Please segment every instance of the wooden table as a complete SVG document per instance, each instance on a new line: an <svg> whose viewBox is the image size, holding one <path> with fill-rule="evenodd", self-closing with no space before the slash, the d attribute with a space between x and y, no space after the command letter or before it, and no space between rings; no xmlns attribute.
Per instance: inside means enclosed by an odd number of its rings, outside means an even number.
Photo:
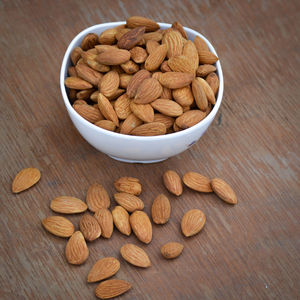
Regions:
<svg viewBox="0 0 300 300"><path fill-rule="evenodd" d="M134 287L120 299L296 299L300 294L300 240L299 219L300 215L299 158L300 136L299 75L300 69L299 50L300 6L296 1L150 1L5 1L0 4L1 63L0 76L1 104L1 177L2 182L0 212L0 299L94 299L95 284L86 284L87 273L95 261L103 256L115 256L121 260L121 269L115 277L130 281ZM59 85L60 66L66 48L75 35L86 27L103 22L122 20L132 15L144 15L159 21L171 23L176 20L204 34L216 47L224 70L225 90L222 106L213 124L197 144L187 151L164 162L150 165L120 163L97 151L84 141L71 123L63 103ZM72 266L67 263L64 254L66 240L47 233L41 226L41 219L54 214L49 207L50 200L59 195L71 195L84 199L89 185L95 182L103 184L111 196L115 192L112 182L121 176L132 176L140 179L143 186L142 198L145 203L145 211L149 214L153 199L160 193L166 192L172 204L172 217L166 226L153 226L154 237L152 243L144 247L132 234L128 239L115 230L110 240L101 239L89 244L90 257L84 265ZM212 194L201 194L185 188L180 198L168 194L162 184L162 173L169 169L176 170L181 175L190 170L197 171L209 177L221 177L231 184L238 196L239 204L233 207L224 203ZM207 222L203 231L193 238L184 238L180 231L180 220L186 210L199 207L206 214ZM17 195L11 194L11 182L17 172L28 165L41 169L42 179L34 188ZM148 269L137 269L120 258L119 249L126 242L136 243L147 251L152 261L152 267ZM185 246L182 256L174 261L165 261L160 254L160 246L169 241L179 241ZM70 216L70 220L78 227L79 216Z"/></svg>

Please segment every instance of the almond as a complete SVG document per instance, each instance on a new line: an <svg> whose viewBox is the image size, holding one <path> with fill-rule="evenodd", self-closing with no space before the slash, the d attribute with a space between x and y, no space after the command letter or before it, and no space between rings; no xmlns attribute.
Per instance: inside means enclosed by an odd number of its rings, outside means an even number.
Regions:
<svg viewBox="0 0 300 300"><path fill-rule="evenodd" d="M184 45L183 50L183 55L187 57L190 61L190 62L193 66L193 70L196 71L198 67L199 63L199 58L197 49L195 45L192 41L188 40Z"/></svg>
<svg viewBox="0 0 300 300"><path fill-rule="evenodd" d="M209 74L216 71L216 67L213 65L208 64L204 64L202 65L201 65L197 68L196 75L201 77L205 77Z"/></svg>
<svg viewBox="0 0 300 300"><path fill-rule="evenodd" d="M96 90L92 88L93 89L90 89L82 90L76 93L76 97L77 99L81 99L88 100L93 92Z"/></svg>
<svg viewBox="0 0 300 300"><path fill-rule="evenodd" d="M161 32L157 31L153 32L145 33L143 36L143 37L146 43L150 40L157 41L155 42L159 42L161 41L163 36Z"/></svg>
<svg viewBox="0 0 300 300"><path fill-rule="evenodd" d="M164 124L156 122L148 122L150 123L143 124L137 127L130 132L131 135L142 136L149 136L164 135L166 132L166 128Z"/></svg>
<svg viewBox="0 0 300 300"><path fill-rule="evenodd" d="M111 279L102 282L98 285L95 291L96 297L97 297L101 299L107 299L111 298L116 297L123 294L128 291L131 287L131 284L123 280L115 279Z"/></svg>
<svg viewBox="0 0 300 300"><path fill-rule="evenodd" d="M163 175L163 181L166 188L169 192L177 196L179 196L182 194L183 190L181 178L179 176L176 172L172 170L167 170Z"/></svg>
<svg viewBox="0 0 300 300"><path fill-rule="evenodd" d="M168 64L168 61L165 61L161 64L160 69L163 73L168 72L172 72L172 70Z"/></svg>
<svg viewBox="0 0 300 300"><path fill-rule="evenodd" d="M73 234L69 239L66 246L65 251L66 258L67 260L70 264L79 265L85 262L87 259L89 255L89 251L87 245L83 236L81 232L77 231L73 233Z"/></svg>
<svg viewBox="0 0 300 300"><path fill-rule="evenodd" d="M101 120L94 123L94 124L99 127L103 129L111 131L115 131L116 127L116 126L112 121L108 120Z"/></svg>
<svg viewBox="0 0 300 300"><path fill-rule="evenodd" d="M195 101L196 104L199 109L205 112L208 106L208 101L206 95L202 86L200 82L196 79L195 78L192 82L192 90Z"/></svg>
<svg viewBox="0 0 300 300"><path fill-rule="evenodd" d="M190 73L194 75L195 73L195 68L190 58L186 56L182 55L177 55L179 56L173 56L168 60L168 64L172 71L177 72Z"/></svg>
<svg viewBox="0 0 300 300"><path fill-rule="evenodd" d="M176 125L183 129L186 129L191 127L197 124L206 117L206 112L203 112L199 110L189 110L185 112L182 115L177 118L176 119Z"/></svg>
<svg viewBox="0 0 300 300"><path fill-rule="evenodd" d="M149 55L154 52L154 50L158 48L160 45L157 41L153 40L148 40L146 43L146 49Z"/></svg>
<svg viewBox="0 0 300 300"><path fill-rule="evenodd" d="M139 86L136 93L134 100L135 103L140 104L146 104L151 102L158 98L159 98L162 93L163 90L161 85L160 85L159 81L153 78L148 78L143 81Z"/></svg>
<svg viewBox="0 0 300 300"><path fill-rule="evenodd" d="M110 199L108 194L106 190L101 184L95 183L89 187L87 192L86 199L87 204L90 211L95 212L100 209L103 208L108 208L110 205Z"/></svg>
<svg viewBox="0 0 300 300"><path fill-rule="evenodd" d="M104 75L99 85L99 91L106 97L110 97L115 94L119 86L119 83L120 81L118 73L115 71L110 71Z"/></svg>
<svg viewBox="0 0 300 300"><path fill-rule="evenodd" d="M97 54L92 54L85 52L84 51L81 55L84 62L85 63L90 67L95 70L101 72L108 72L110 69L110 67L106 65L100 63L96 61L97 57ZM78 65L80 60L79 60L77 64Z"/></svg>
<svg viewBox="0 0 300 300"><path fill-rule="evenodd" d="M132 213L130 217L130 221L131 227L134 233L139 240L144 243L148 244L151 242L152 238L152 225L150 220L148 216L145 212L136 210Z"/></svg>
<svg viewBox="0 0 300 300"><path fill-rule="evenodd" d="M170 58L173 56L180 55L182 54L183 46L183 40L182 36L179 31L173 30L164 34L162 41L162 44L166 44L167 46L167 57Z"/></svg>
<svg viewBox="0 0 300 300"><path fill-rule="evenodd" d="M173 259L179 256L182 252L184 247L181 243L171 242L166 244L161 247L161 253L164 258L169 259Z"/></svg>
<svg viewBox="0 0 300 300"><path fill-rule="evenodd" d="M72 103L72 101L74 101L78 98L76 97L77 91L74 89L70 89L67 91L70 102Z"/></svg>
<svg viewBox="0 0 300 300"><path fill-rule="evenodd" d="M179 23L179 22L175 22L172 24L172 28L180 32L183 38L188 39L188 37L182 25L182 24Z"/></svg>
<svg viewBox="0 0 300 300"><path fill-rule="evenodd" d="M113 183L117 191L119 192L123 192L135 195L140 195L141 191L142 191L142 187L140 183L139 179L132 177L121 177Z"/></svg>
<svg viewBox="0 0 300 300"><path fill-rule="evenodd" d="M113 232L113 218L111 213L108 209L104 208L102 208L95 212L94 216L98 222L101 228L101 235L105 238L110 238Z"/></svg>
<svg viewBox="0 0 300 300"><path fill-rule="evenodd" d="M137 104L133 102L131 102L130 106L130 110L140 119L145 122L153 122L154 116L154 111L151 105L149 104Z"/></svg>
<svg viewBox="0 0 300 300"><path fill-rule="evenodd" d="M97 55L96 59L100 64L109 65L119 65L127 62L130 58L130 52L127 50L123 49L119 49L115 48L116 49L112 49L109 51L105 51Z"/></svg>
<svg viewBox="0 0 300 300"><path fill-rule="evenodd" d="M76 104L74 103L73 107L76 112L82 117L88 121L92 123L94 123L102 119L103 119L103 117L100 111L96 108L92 106L85 104Z"/></svg>
<svg viewBox="0 0 300 300"><path fill-rule="evenodd" d="M123 94L124 94L125 90L123 89L117 89L116 92L111 96L106 98L110 101L111 101L112 106L113 104L112 100L115 100L116 99Z"/></svg>
<svg viewBox="0 0 300 300"><path fill-rule="evenodd" d="M96 71L85 64L80 64L75 67L78 77L79 77L95 86L97 86L103 75L97 71Z"/></svg>
<svg viewBox="0 0 300 300"><path fill-rule="evenodd" d="M176 72L166 72L161 75L159 80L161 84L165 87L172 89L176 89L184 87L189 85L192 81L194 77L193 74L188 73Z"/></svg>
<svg viewBox="0 0 300 300"><path fill-rule="evenodd" d="M213 190L218 196L220 198L224 201L230 204L236 204L237 202L237 197L234 191L229 184L228 184L223 180L219 178L215 178L211 180L211 186Z"/></svg>
<svg viewBox="0 0 300 300"><path fill-rule="evenodd" d="M67 87L73 89L79 90L88 89L94 87L90 83L78 77L67 77L64 82L66 86Z"/></svg>
<svg viewBox="0 0 300 300"><path fill-rule="evenodd" d="M160 81L161 75L164 73L160 72L155 72L152 74L152 78L157 79L159 81Z"/></svg>
<svg viewBox="0 0 300 300"><path fill-rule="evenodd" d="M133 75L128 74L124 73L120 74L119 75L120 83L120 87L124 89L127 89L127 87L130 81L133 76Z"/></svg>
<svg viewBox="0 0 300 300"><path fill-rule="evenodd" d="M94 33L88 33L83 39L81 43L81 48L84 50L88 50L92 48L94 48L95 45L98 44L98 36Z"/></svg>
<svg viewBox="0 0 300 300"><path fill-rule="evenodd" d="M96 45L95 48L97 52L97 54L104 53L102 52L113 50L111 49L116 49L118 48L117 45L107 45L103 44L105 45L101 44L103 45Z"/></svg>
<svg viewBox="0 0 300 300"><path fill-rule="evenodd" d="M77 198L69 196L60 196L58 197L57 197L51 201L50 208L54 211L58 213L69 214L81 213L87 210L87 205L81 200Z"/></svg>
<svg viewBox="0 0 300 300"><path fill-rule="evenodd" d="M209 51L209 48L205 41L201 38L199 37L201 36L196 36L194 39L194 44L198 52L199 53L203 51Z"/></svg>
<svg viewBox="0 0 300 300"><path fill-rule="evenodd" d="M130 134L130 133L133 129L137 127L143 123L143 121L141 120L132 113L124 120L120 128L120 133L123 134Z"/></svg>
<svg viewBox="0 0 300 300"><path fill-rule="evenodd" d="M129 83L127 88L127 92L126 92L129 98L134 98L138 89L138 88L144 80L149 78L151 77L151 73L146 70L141 70L134 74Z"/></svg>
<svg viewBox="0 0 300 300"><path fill-rule="evenodd" d="M120 251L121 255L126 261L135 266L146 268L151 266L151 263L149 257L145 251L141 248L133 244L126 244L121 247Z"/></svg>
<svg viewBox="0 0 300 300"><path fill-rule="evenodd" d="M74 225L67 219L63 217L59 216L51 216L42 220L42 224L43 226L46 230L54 235L61 237L70 237L74 232Z"/></svg>
<svg viewBox="0 0 300 300"><path fill-rule="evenodd" d="M179 105L184 106L189 106L193 104L194 100L194 99L190 86L188 86L181 88L172 90L172 95L174 99Z"/></svg>
<svg viewBox="0 0 300 300"><path fill-rule="evenodd" d="M118 29L118 30L116 34L116 39L119 40L120 40L123 35L130 31L130 28L124 28L126 27L122 28Z"/></svg>
<svg viewBox="0 0 300 300"><path fill-rule="evenodd" d="M152 206L152 211L151 209L152 215L152 219L155 224L163 224L167 223L170 217L171 211L171 207L169 199L164 195L163 194L159 194L154 200Z"/></svg>
<svg viewBox="0 0 300 300"><path fill-rule="evenodd" d="M110 120L117 126L119 126L119 120L117 115L111 104L107 98L101 93L99 93L98 98L98 106L100 111L106 119Z"/></svg>
<svg viewBox="0 0 300 300"><path fill-rule="evenodd" d="M133 212L137 210L141 210L144 208L144 204L142 200L136 196L132 194L121 192L122 193L118 193L114 194L115 201L129 212Z"/></svg>
<svg viewBox="0 0 300 300"><path fill-rule="evenodd" d="M170 89L165 87L163 87L163 91L160 97L160 98L165 99L170 99L171 101L172 97L172 93Z"/></svg>
<svg viewBox="0 0 300 300"><path fill-rule="evenodd" d="M167 54L167 45L163 44L154 49L148 57L145 62L145 69L149 71L153 71L159 68L160 64L161 65L165 58Z"/></svg>
<svg viewBox="0 0 300 300"><path fill-rule="evenodd" d="M202 64L213 64L217 62L218 61L218 57L216 55L209 51L204 51L204 50L197 54L199 54L199 63Z"/></svg>
<svg viewBox="0 0 300 300"><path fill-rule="evenodd" d="M103 45L111 45L115 44L116 40L116 36L117 30L116 28L109 28L101 33L99 37L99 43Z"/></svg>
<svg viewBox="0 0 300 300"><path fill-rule="evenodd" d="M206 78L206 80L212 89L215 95L217 94L219 87L219 79L216 73L213 72L209 74Z"/></svg>
<svg viewBox="0 0 300 300"><path fill-rule="evenodd" d="M81 57L81 55L83 51L80 47L75 47L71 53L70 57L73 64L74 65L76 65L78 61Z"/></svg>
<svg viewBox="0 0 300 300"><path fill-rule="evenodd" d="M139 71L139 66L131 60L130 60L125 63L120 65L122 69L123 69L125 73L131 75Z"/></svg>
<svg viewBox="0 0 300 300"><path fill-rule="evenodd" d="M176 132L183 130L183 129L179 127L176 123L175 121L173 124L173 131Z"/></svg>
<svg viewBox="0 0 300 300"><path fill-rule="evenodd" d="M151 103L151 106L156 110L163 114L168 116L175 117L179 116L183 113L183 109L182 108L179 104L172 100L166 99L157 99Z"/></svg>
<svg viewBox="0 0 300 300"><path fill-rule="evenodd" d="M78 105L87 104L87 102L85 100L79 99L75 101L73 105Z"/></svg>
<svg viewBox="0 0 300 300"><path fill-rule="evenodd" d="M197 209L192 209L185 213L181 221L181 225L182 233L187 237L193 236L194 235L200 232L203 227L205 223L206 218L204 214L201 210Z"/></svg>
<svg viewBox="0 0 300 300"><path fill-rule="evenodd" d="M117 115L119 119L125 119L129 116L131 112L130 103L131 103L130 99L127 94L123 94L117 99L114 105L114 108Z"/></svg>
<svg viewBox="0 0 300 300"><path fill-rule="evenodd" d="M117 46L121 49L125 49L129 50L136 46L140 41L143 37L143 35L145 32L145 27L137 27L133 29L124 34L118 41Z"/></svg>
<svg viewBox="0 0 300 300"><path fill-rule="evenodd" d="M13 181L12 186L12 192L15 193L19 193L27 189L28 189L34 185L40 180L41 176L41 175L40 171L36 168L25 168L18 172Z"/></svg>
<svg viewBox="0 0 300 300"><path fill-rule="evenodd" d="M129 220L129 215L127 211L121 206L116 206L112 211L113 221L118 230L123 234L129 236L131 233L131 228Z"/></svg>
<svg viewBox="0 0 300 300"><path fill-rule="evenodd" d="M72 67L68 67L68 75L71 77L78 77L76 70L74 66L70 66Z"/></svg>
<svg viewBox="0 0 300 300"><path fill-rule="evenodd" d="M132 16L126 20L126 23L127 27L132 28L141 27L141 26L145 27L146 32L159 30L160 27L156 22L148 18L143 17L139 16Z"/></svg>
<svg viewBox="0 0 300 300"><path fill-rule="evenodd" d="M172 127L174 122L174 118L164 115L160 113L155 113L154 116L153 122L156 122L161 123L165 125L166 129L168 129Z"/></svg>
<svg viewBox="0 0 300 300"><path fill-rule="evenodd" d="M90 101L91 100L96 103L97 103L98 99L99 91L98 90L94 92L93 92L90 97ZM98 106L97 107L98 109Z"/></svg>
<svg viewBox="0 0 300 300"><path fill-rule="evenodd" d="M148 56L146 50L141 47L137 47L139 46L132 48L130 51L131 55L131 59L136 63L140 64L145 62Z"/></svg>
<svg viewBox="0 0 300 300"><path fill-rule="evenodd" d="M96 219L92 216L88 214L86 214L81 217L79 227L80 225L80 230L86 240L91 242L100 237L101 233L101 229L99 224Z"/></svg>
<svg viewBox="0 0 300 300"><path fill-rule="evenodd" d="M88 275L88 282L95 282L103 280L108 278L116 274L120 268L120 264L119 260L113 257L106 257L97 261L93 266L90 271Z"/></svg>
<svg viewBox="0 0 300 300"><path fill-rule="evenodd" d="M202 78L198 77L197 78L197 79L200 83L201 84L204 91L206 95L207 99L211 104L215 104L216 102L215 95L212 89L208 83L207 82L207 81Z"/></svg>
<svg viewBox="0 0 300 300"><path fill-rule="evenodd" d="M183 177L183 181L185 185L194 190L199 192L203 192L207 193L212 192L212 189L210 183L210 179L198 173L194 172L187 172Z"/></svg>

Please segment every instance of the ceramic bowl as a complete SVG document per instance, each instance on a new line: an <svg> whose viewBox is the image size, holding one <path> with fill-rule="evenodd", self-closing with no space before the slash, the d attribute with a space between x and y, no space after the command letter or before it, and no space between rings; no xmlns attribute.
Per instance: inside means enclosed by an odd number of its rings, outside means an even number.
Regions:
<svg viewBox="0 0 300 300"><path fill-rule="evenodd" d="M70 103L64 83L64 81L67 76L67 69L71 65L70 54L75 47L80 45L84 36L89 33L94 33L98 34L109 28L113 28L126 22L113 22L111 23L105 23L93 26L86 29L79 33L72 41L69 45L65 53L61 67L60 78L60 86L65 106L74 125L85 140L98 150L106 154L115 159L126 162L137 163L150 163L162 161L170 157L178 154L186 150L196 143L208 128L214 119L220 107L222 100L224 85L223 76L220 61L217 61L216 66L217 70L216 72L219 78L219 90L217 96L216 103L208 116L193 127L174 133L158 136L153 136L147 137L126 135L105 130L94 125L83 118L75 111ZM193 40L196 35L200 36L207 44L210 50L217 55L216 51L208 40L201 34L191 29L184 27L189 39ZM172 24L162 23L158 23L162 29L169 28Z"/></svg>

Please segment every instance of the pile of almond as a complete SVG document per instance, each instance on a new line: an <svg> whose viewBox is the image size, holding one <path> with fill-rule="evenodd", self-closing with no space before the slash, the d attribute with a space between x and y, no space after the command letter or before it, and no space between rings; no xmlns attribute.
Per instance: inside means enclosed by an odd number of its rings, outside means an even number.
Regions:
<svg viewBox="0 0 300 300"><path fill-rule="evenodd" d="M84 213L79 222L79 230L75 231L74 225L67 218L60 216L50 216L42 220L42 224L47 231L59 237L69 238L65 250L66 259L70 264L79 265L85 262L89 256L87 242L91 242L101 237L108 239L112 236L114 225L122 234L129 236L133 232L139 241L146 244L150 243L152 239L152 224L148 215L143 211L144 203L141 199L142 185L138 179L131 177L121 177L113 183L117 192L113 195L117 205L110 211L110 198L105 188L99 183L92 184L88 189L85 202L77 198L69 196L59 196L51 201L50 207L54 212L62 214L72 214L83 213L88 210L94 214ZM178 197L183 193L182 181L188 187L196 191L207 193L214 192L224 201L231 204L237 204L237 196L230 186L224 181L218 178L210 179L196 172L188 172L181 178L175 171L169 170L163 174L163 183L167 190ZM126 281L118 279L108 279L117 273L120 268L120 262L115 257L104 257L94 263L87 277L89 283L102 281L95 289L96 296L101 299L107 299L123 294L131 288L131 284ZM206 218L203 212L198 209L191 209L184 214L181 221L181 230L184 236L189 237L195 235L201 231L205 224ZM147 268L151 266L151 261L145 250L136 245L128 243L123 245L120 250L121 257L129 263L138 267ZM153 201L151 211L152 221L156 224L166 224L171 216L171 204L167 196L160 193ZM12 184L12 192L17 193L22 192L37 183L41 176L39 171L35 168L26 168L17 174ZM169 242L161 246L160 252L165 259L172 259L178 257L183 251L183 244L176 242Z"/></svg>
<svg viewBox="0 0 300 300"><path fill-rule="evenodd" d="M76 47L71 54L72 66L68 68L69 77L65 78L65 85L69 90L69 98L76 112L90 122L104 129L124 134L143 136L161 135L181 131L197 124L207 116L215 103L219 85L215 64L218 59L209 49L205 41L198 36L192 42L188 37L182 25L175 21L170 28L162 30L156 22L147 18L134 16L126 19L126 24L105 30L99 36L94 33L87 34L83 39L80 47Z"/></svg>

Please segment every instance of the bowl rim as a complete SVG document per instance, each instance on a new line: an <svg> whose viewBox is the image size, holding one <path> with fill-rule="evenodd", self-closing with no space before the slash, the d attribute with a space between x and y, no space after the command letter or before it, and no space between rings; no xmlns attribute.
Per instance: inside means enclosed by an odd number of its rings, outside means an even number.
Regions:
<svg viewBox="0 0 300 300"><path fill-rule="evenodd" d="M205 118L195 125L189 128L176 132L168 134L153 136L136 136L109 131L101 128L88 121L78 114L72 106L69 100L64 82L67 72L67 65L70 58L70 54L78 40L87 34L92 32L94 30L98 30L102 27L113 27L126 24L126 21L119 21L117 22L110 22L93 25L79 32L72 40L68 46L62 61L60 73L60 87L65 105L68 111L78 118L84 124L92 130L96 130L100 133L104 134L113 138L118 138L123 140L142 141L155 141L166 140L184 136L198 129L203 126L209 125L213 120L221 104L224 91L224 79L220 59L216 63L216 67L219 79L219 88L216 103L210 113ZM183 28L189 33L202 38L208 46L211 52L218 56L216 51L207 38L198 32L188 27ZM156 22L162 27L170 28L173 25L169 23Z"/></svg>

